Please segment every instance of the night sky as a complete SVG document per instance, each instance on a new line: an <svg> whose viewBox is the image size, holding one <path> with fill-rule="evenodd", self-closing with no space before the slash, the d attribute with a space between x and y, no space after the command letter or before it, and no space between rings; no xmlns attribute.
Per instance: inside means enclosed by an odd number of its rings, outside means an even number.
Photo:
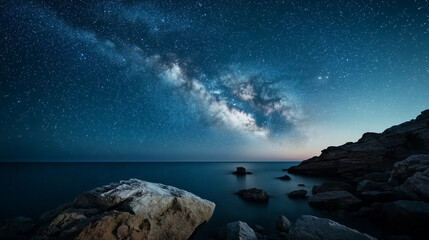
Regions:
<svg viewBox="0 0 429 240"><path fill-rule="evenodd" d="M303 159L320 153L322 148L357 140L366 131L379 132L390 126L412 119L429 106L429 2L425 0L393 1L346 0L314 1L177 1L7 1L1 1L0 40L0 155L2 159L111 159L142 160L179 159L184 156L197 159L239 157L243 159Z"/></svg>

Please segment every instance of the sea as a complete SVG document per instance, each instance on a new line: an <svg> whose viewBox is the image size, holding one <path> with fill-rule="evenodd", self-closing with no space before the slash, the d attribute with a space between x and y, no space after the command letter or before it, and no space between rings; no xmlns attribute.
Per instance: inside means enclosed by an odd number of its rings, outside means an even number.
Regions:
<svg viewBox="0 0 429 240"><path fill-rule="evenodd" d="M256 224L265 228L267 232L275 232L275 221L279 215L283 215L293 222L302 215L313 215L332 219L340 223L376 237L383 238L382 233L373 222L358 217L347 211L328 211L318 210L310 207L305 199L291 199L287 197L287 193L300 189L305 189L311 194L312 187L326 181L326 179L289 174L292 179L288 181L276 179L286 173L281 170L298 164L298 162L56 162L47 162L43 163L0 163L0 188L2 192L0 199L0 221L11 217L22 216L37 219L41 214L62 204L69 203L78 195L93 188L122 180L133 178L170 185L186 190L215 203L216 207L211 220L200 229L196 239L214 239L220 228L230 222L243 221L252 226ZM254 187L265 189L270 198L266 204L258 204L244 201L234 193L240 190ZM236 176L231 173L239 166L244 167L254 174L243 176ZM304 187L297 186L304 183Z"/></svg>

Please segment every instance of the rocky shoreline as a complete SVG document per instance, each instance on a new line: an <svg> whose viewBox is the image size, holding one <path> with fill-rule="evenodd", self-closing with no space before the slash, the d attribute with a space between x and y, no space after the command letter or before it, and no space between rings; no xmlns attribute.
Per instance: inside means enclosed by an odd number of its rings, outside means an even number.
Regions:
<svg viewBox="0 0 429 240"><path fill-rule="evenodd" d="M330 147L322 151L321 155L304 161L298 165L288 169L288 173L332 178L335 182L328 182L318 186L314 186L312 190L313 195L309 197L308 202L312 207L328 210L347 210L358 216L365 217L379 223L381 227L392 234L401 235L400 239L426 239L427 231L427 224L429 220L429 110L425 110L415 119L390 128L379 134L373 133L365 133L357 143L350 143L337 147Z"/></svg>

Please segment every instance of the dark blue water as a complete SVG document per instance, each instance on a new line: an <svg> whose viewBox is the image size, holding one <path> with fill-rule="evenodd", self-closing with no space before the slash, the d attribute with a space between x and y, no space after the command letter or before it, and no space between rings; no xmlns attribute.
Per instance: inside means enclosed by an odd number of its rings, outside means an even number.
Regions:
<svg viewBox="0 0 429 240"><path fill-rule="evenodd" d="M372 224L355 218L347 212L327 212L315 210L309 206L306 200L290 200L285 194L291 191L302 188L311 192L311 186L322 183L323 179L288 174L292 177L292 181L282 181L274 178L284 175L281 170L297 164L289 162L273 163L263 162L259 163L0 163L0 188L2 192L0 199L0 220L16 216L38 217L44 212L61 204L70 202L79 194L90 189L113 182L134 178L171 185L191 192L201 197L216 202L216 208L213 216L209 223L203 227L199 235L200 239L211 239L217 232L219 227L229 222L240 220L251 224L258 224L274 232L276 216L283 214L292 221L304 214L308 214L330 218L357 229L375 235L380 235ZM245 202L234 194L238 190L251 187L264 188L270 196L268 204L256 204ZM230 173L238 166L243 166L254 174L243 177L238 177ZM303 183L306 187L298 187L298 183Z"/></svg>

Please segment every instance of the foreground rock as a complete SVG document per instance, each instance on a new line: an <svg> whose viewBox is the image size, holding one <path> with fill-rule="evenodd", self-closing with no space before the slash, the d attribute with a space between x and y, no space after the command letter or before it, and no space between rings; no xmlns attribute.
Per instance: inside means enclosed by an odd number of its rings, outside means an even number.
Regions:
<svg viewBox="0 0 429 240"><path fill-rule="evenodd" d="M316 216L303 215L293 224L289 232L289 239L294 240L345 240L343 239L352 240L375 240L375 238L365 234L361 233L356 230L347 227L329 219L314 217Z"/></svg>
<svg viewBox="0 0 429 240"><path fill-rule="evenodd" d="M151 239L188 239L194 232L196 228L210 219L215 208L215 204L186 191L166 185L147 182L136 179L130 179L94 189L77 197L72 204L66 205L47 213L42 216L37 228L30 234L36 239L75 239L79 240L90 239L128 239L132 240Z"/></svg>
<svg viewBox="0 0 429 240"><path fill-rule="evenodd" d="M383 172L392 168L394 163L402 160L414 154L429 154L429 110L425 110L415 119L390 128L379 134L375 133L365 133L359 141L355 143L347 143L338 147L330 147L322 151L321 155L302 162L302 163L289 169L289 173L294 173L332 177L347 177L353 179L358 178L366 174L376 172Z"/></svg>
<svg viewBox="0 0 429 240"><path fill-rule="evenodd" d="M236 175L242 175L251 174L253 173L248 171L243 167L238 167L235 169L237 170L232 173Z"/></svg>
<svg viewBox="0 0 429 240"><path fill-rule="evenodd" d="M262 189L252 188L250 189L244 189L237 192L237 196L238 195L243 199L248 201L259 202L267 202L269 199L269 197L267 193Z"/></svg>
<svg viewBox="0 0 429 240"><path fill-rule="evenodd" d="M223 240L258 240L257 236L253 229L249 227L247 223L239 221L237 222L228 223L226 227L222 229L221 230L219 234L219 238Z"/></svg>
<svg viewBox="0 0 429 240"><path fill-rule="evenodd" d="M287 194L287 195L289 198L293 198L297 199L298 198L304 199L308 197L307 195L307 191L302 189L300 190L295 190Z"/></svg>
<svg viewBox="0 0 429 240"><path fill-rule="evenodd" d="M357 208L361 204L361 200L357 198L349 192L345 191L332 191L330 192L325 192L319 193L310 197L308 202L312 207L331 210L342 209L353 209Z"/></svg>

